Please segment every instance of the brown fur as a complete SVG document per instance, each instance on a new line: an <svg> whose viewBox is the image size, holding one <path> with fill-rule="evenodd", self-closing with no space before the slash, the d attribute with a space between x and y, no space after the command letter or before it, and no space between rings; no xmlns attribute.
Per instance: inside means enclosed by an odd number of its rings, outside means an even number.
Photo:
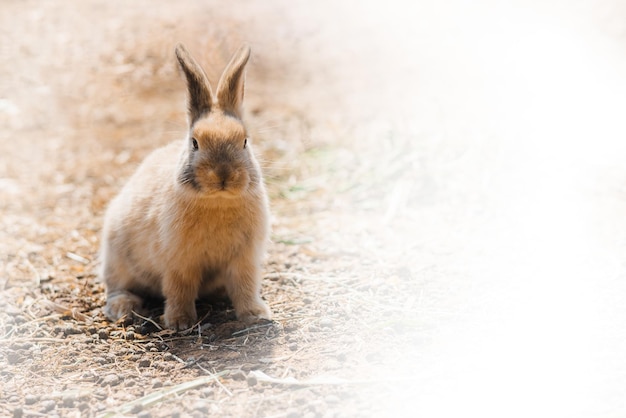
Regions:
<svg viewBox="0 0 626 418"><path fill-rule="evenodd" d="M106 315L114 321L141 308L143 295L165 296L165 325L178 330L191 327L196 320L195 300L224 288L232 301L238 318L247 322L270 317L269 309L260 297L260 268L268 236L268 204L260 169L247 139L247 132L240 118L244 83L244 73L250 50L245 46L236 53L220 78L216 101L203 71L185 49L179 44L176 54L188 84L190 128L188 138L157 150L148 156L119 194L112 201L105 216L102 249L103 266L101 274L107 288Z"/></svg>

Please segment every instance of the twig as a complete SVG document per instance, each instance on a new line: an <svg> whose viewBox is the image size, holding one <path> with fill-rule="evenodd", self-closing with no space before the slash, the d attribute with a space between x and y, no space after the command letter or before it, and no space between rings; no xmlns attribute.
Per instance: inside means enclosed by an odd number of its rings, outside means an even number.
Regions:
<svg viewBox="0 0 626 418"><path fill-rule="evenodd" d="M89 323L93 322L93 318L90 317L80 312L75 308L69 308L65 306L51 301L47 299L42 299L40 302L46 307L51 310L55 312L59 313L65 316L71 316L73 319L84 322Z"/></svg>
<svg viewBox="0 0 626 418"><path fill-rule="evenodd" d="M82 264L89 264L89 260L88 259L77 254L71 252L67 252L66 255L66 257L74 261L78 262Z"/></svg>
<svg viewBox="0 0 626 418"><path fill-rule="evenodd" d="M26 337L6 339L9 335L8 334L0 338L0 344L5 344L24 342L28 342L51 343L69 343L71 340L64 338L40 337Z"/></svg>
<svg viewBox="0 0 626 418"><path fill-rule="evenodd" d="M304 275L303 275L299 273L285 272L277 272L273 273L268 273L264 275L264 278L270 280L274 279L287 278L296 279L296 280L304 278Z"/></svg>
<svg viewBox="0 0 626 418"><path fill-rule="evenodd" d="M211 312L209 311L192 326L192 329L196 327L200 328L201 323L209 316ZM199 332L201 332L200 330Z"/></svg>
<svg viewBox="0 0 626 418"><path fill-rule="evenodd" d="M153 405L164 400L169 396L178 395L186 391L215 381L219 382L218 378L229 372L227 371L222 371L222 372L208 376L204 376L200 378L187 382L162 390L150 394L122 405L110 411L107 411L98 417L105 418L112 417L130 413L136 405L140 405L144 407Z"/></svg>
<svg viewBox="0 0 626 418"><path fill-rule="evenodd" d="M244 333L253 330L268 327L274 325L274 324L275 323L271 322L267 324L265 324L255 325L244 329L239 331L234 332L230 335L233 336L233 337Z"/></svg>
<svg viewBox="0 0 626 418"><path fill-rule="evenodd" d="M132 311L133 314L141 319L142 319L151 323L161 331L164 329L156 322L152 319L148 317L145 317L134 311Z"/></svg>
<svg viewBox="0 0 626 418"><path fill-rule="evenodd" d="M172 353L170 353L173 358L177 361L185 365L186 366L189 364L184 360L177 356Z"/></svg>
<svg viewBox="0 0 626 418"><path fill-rule="evenodd" d="M259 370L253 370L249 373L259 381L274 384L280 384L290 386L329 386L353 384L363 384L370 383L370 381L362 380L356 381L352 381L331 376L319 376L311 378L307 380L299 380L292 377L282 378L275 378L268 375Z"/></svg>
<svg viewBox="0 0 626 418"><path fill-rule="evenodd" d="M183 368L194 366L196 366L204 372L208 374L210 376L217 376L217 374L213 373L198 363L199 359L188 362L185 361L179 357L173 354L172 353L172 357L177 361L185 365ZM232 392L229 391L219 380L220 379L215 378L216 383L230 396L232 396Z"/></svg>
<svg viewBox="0 0 626 418"><path fill-rule="evenodd" d="M215 378L216 383L230 396L232 397L233 395L231 391L218 380L220 379ZM198 363L195 364L195 365L210 376L216 376L216 374L211 372L207 369L202 366Z"/></svg>
<svg viewBox="0 0 626 418"><path fill-rule="evenodd" d="M35 283L38 287L41 283L41 277L38 271L28 259L29 258L26 258L24 259L27 265L33 272L35 276Z"/></svg>

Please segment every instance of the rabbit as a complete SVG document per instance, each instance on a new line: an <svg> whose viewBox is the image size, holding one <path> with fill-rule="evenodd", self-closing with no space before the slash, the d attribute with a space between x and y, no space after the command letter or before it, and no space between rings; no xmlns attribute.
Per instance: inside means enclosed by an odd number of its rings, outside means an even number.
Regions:
<svg viewBox="0 0 626 418"><path fill-rule="evenodd" d="M269 237L269 205L260 167L254 155L242 117L245 71L251 49L244 44L233 56L221 76L214 95L205 72L182 44L177 44L175 53L187 83L189 131L185 138L154 151L145 159L119 193L110 203L105 215L101 249L102 266L100 274L106 288L105 316L114 321L141 310L144 296L154 296L165 299L164 322L166 327L179 331L191 328L197 320L195 300L222 291L231 299L238 320L250 323L265 319L270 320L270 310L260 296L262 262Z"/></svg>

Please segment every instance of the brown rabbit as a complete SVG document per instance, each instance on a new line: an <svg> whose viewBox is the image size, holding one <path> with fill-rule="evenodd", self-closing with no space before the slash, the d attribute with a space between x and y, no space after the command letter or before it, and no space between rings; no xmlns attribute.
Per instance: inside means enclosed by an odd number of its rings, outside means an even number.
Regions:
<svg viewBox="0 0 626 418"><path fill-rule="evenodd" d="M101 253L103 262L101 275L107 288L106 316L114 321L142 308L142 296L165 297L164 319L166 327L179 330L191 328L197 319L195 300L223 289L232 301L238 319L247 322L270 318L270 311L260 297L260 270L268 236L268 202L259 165L254 156L242 116L245 70L250 53L249 47L243 46L234 55L221 76L214 95L204 72L183 45L177 45L175 53L188 85L189 133L185 139L156 150L148 156L121 191L112 201L105 215Z"/></svg>

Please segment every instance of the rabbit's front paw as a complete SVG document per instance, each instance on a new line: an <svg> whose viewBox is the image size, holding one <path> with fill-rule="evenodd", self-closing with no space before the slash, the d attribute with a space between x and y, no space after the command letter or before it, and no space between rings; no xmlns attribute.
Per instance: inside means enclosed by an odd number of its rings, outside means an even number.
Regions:
<svg viewBox="0 0 626 418"><path fill-rule="evenodd" d="M236 311L236 315L238 320L244 322L248 324L257 322L263 320L271 320L271 313L267 305L263 301L259 301L254 303L255 304Z"/></svg>
<svg viewBox="0 0 626 418"><path fill-rule="evenodd" d="M136 295L126 291L121 291L119 292L115 292L108 295L104 310L105 316L111 320L116 321L124 317L131 318L133 311L137 312L142 306L142 299Z"/></svg>
<svg viewBox="0 0 626 418"><path fill-rule="evenodd" d="M195 323L197 319L197 313L196 315L195 305L186 309L179 306L172 306L166 303L164 315L164 321L167 328L179 331L190 329Z"/></svg>

